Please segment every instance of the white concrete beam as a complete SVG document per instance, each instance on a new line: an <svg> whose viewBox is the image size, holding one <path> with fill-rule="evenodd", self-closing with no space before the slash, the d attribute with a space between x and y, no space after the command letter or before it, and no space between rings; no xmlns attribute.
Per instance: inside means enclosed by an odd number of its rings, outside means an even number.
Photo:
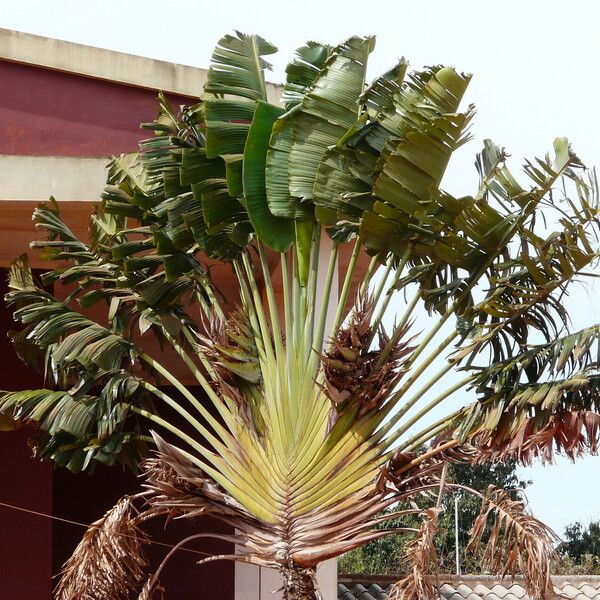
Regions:
<svg viewBox="0 0 600 600"><path fill-rule="evenodd" d="M106 183L106 172L107 158L44 157L0 155L0 200L46 200L52 195L58 200L99 200Z"/></svg>
<svg viewBox="0 0 600 600"><path fill-rule="evenodd" d="M193 97L201 97L206 82L207 70L200 68L153 59L21 32L0 28L0 59L51 69L148 89L157 90ZM267 83L268 100L278 104L281 85Z"/></svg>

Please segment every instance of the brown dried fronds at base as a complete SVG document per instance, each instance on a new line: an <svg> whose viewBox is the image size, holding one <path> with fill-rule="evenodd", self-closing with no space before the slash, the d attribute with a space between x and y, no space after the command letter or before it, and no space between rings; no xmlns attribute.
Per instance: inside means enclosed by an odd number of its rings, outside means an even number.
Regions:
<svg viewBox="0 0 600 600"><path fill-rule="evenodd" d="M440 596L435 575L437 567L437 558L434 541L434 536L437 530L438 519L441 509L437 508L430 508L422 513L423 519L417 536L408 546L406 558L410 566L409 574L394 585L389 595L389 600L438 600Z"/></svg>
<svg viewBox="0 0 600 600"><path fill-rule="evenodd" d="M503 577L509 575L513 577L518 571L524 576L526 591L531 598L537 600L547 600L555 596L551 579L551 560L554 554L554 544L558 539L555 533L539 520L527 513L522 501L511 498L508 492L491 485L483 501L481 510L473 525L467 550L480 553L484 565L493 573ZM484 535L487 535L487 542L483 542Z"/></svg>
<svg viewBox="0 0 600 600"><path fill-rule="evenodd" d="M90 526L72 555L64 565L60 581L55 590L55 600L130 600L132 591L139 590L145 577L147 562L142 548L150 541L137 524L138 516L130 496L125 496L100 519Z"/></svg>

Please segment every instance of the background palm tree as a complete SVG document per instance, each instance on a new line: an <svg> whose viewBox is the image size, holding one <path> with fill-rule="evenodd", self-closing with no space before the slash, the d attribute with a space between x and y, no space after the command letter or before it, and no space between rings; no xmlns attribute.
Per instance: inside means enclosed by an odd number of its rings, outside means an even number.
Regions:
<svg viewBox="0 0 600 600"><path fill-rule="evenodd" d="M573 457L598 448L598 324L572 334L562 299L571 283L587 273L597 258L598 192L595 173L586 171L563 137L554 141L554 156L525 163L526 184L520 184L507 168L505 151L488 141L476 161L480 181L471 197L455 198L439 187L452 153L467 140L473 108L458 112L470 77L439 65L408 75L405 60L367 86L364 77L374 38L351 38L335 47L311 42L300 48L288 68L281 106L267 102L264 71L275 48L259 36L239 34L222 37L214 53L203 100L176 113L161 95L159 114L139 152L113 158L101 208L91 219L89 243L77 239L62 220L53 201L35 210L34 220L49 233L47 241L32 243L58 264L41 281L75 286L66 300L59 301L34 279L23 255L12 266L9 299L22 326L12 337L22 358L45 369L48 389L3 393L0 410L39 424L36 452L76 471L98 462L137 465L144 459L145 492L123 499L89 530L66 567L57 591L58 599L150 597L160 589L158 574L145 574L142 546L148 541L140 526L153 516L216 517L231 526L235 554L224 557L280 570L285 599L320 598L314 575L318 564L382 536L416 533L407 550L412 569L391 594L398 598L432 598L436 593L434 536L444 491L466 489L447 478L448 462L550 459L556 450ZM530 596L543 599L553 593L549 575L554 535L502 489L488 490L469 545L494 573L524 572ZM152 334L173 349L204 391L200 398L144 349L143 337ZM214 261L230 263L239 284L237 308L228 311L209 274ZM465 388L473 391L474 401L437 419L431 412ZM339 248L354 244L338 299L332 293ZM349 296L364 252L372 257L355 298ZM416 331L412 319L420 307L435 318L426 332ZM381 319L391 302L401 308L392 330L384 331ZM84 309L104 304L108 312L102 324L87 317ZM422 515L419 529L397 525L404 516ZM429 394L431 386L458 369L439 395ZM318 257L324 235L334 243L325 262ZM433 506L421 511L417 501L425 495L437 499ZM191 524L188 540L209 536ZM411 508L387 510L409 500Z"/></svg>

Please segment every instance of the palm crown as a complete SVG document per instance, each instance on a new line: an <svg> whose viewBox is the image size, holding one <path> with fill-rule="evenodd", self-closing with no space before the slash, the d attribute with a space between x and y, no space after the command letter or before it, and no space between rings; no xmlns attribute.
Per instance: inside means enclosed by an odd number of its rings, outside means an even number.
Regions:
<svg viewBox="0 0 600 600"><path fill-rule="evenodd" d="M145 580L140 548L147 539L138 527L149 517L167 514L195 518L211 514L231 526L236 560L276 568L283 574L285 598L317 598L313 571L319 563L381 536L406 533L410 529L374 527L408 513L423 514L423 524L409 547L410 573L393 590L397 598L434 597L435 581L427 572L435 561L432 539L441 502L421 512L416 501L457 488L445 475L448 461L551 459L555 449L572 457L596 448L599 430L597 353L599 325L572 334L561 299L569 284L587 272L597 258L598 195L594 172L586 171L563 137L554 141L554 155L525 163L526 184L519 183L507 168L505 152L487 140L475 163L480 178L472 196L456 198L439 187L452 153L467 140L473 108L458 112L470 77L440 65L409 74L404 60L366 87L365 72L374 39L354 37L335 47L308 42L289 65L280 105L268 102L264 74L274 47L258 36L239 34L222 37L213 55L203 99L177 113L161 95L157 121L143 126L154 134L140 143L140 151L112 159L101 208L91 218L88 244L74 237L52 201L35 210L34 220L49 233L47 241L33 243L58 265L43 276L43 283L74 285L69 297L61 302L35 281L23 255L12 266L8 298L22 327L12 337L23 359L44 367L49 389L3 393L0 410L40 424L36 452L76 471L97 462L139 464L150 446L155 451L143 464L147 491L123 500L91 528L68 564L57 592L59 598L121 598L137 588L144 599L159 589L158 573ZM554 535L503 490L491 489L485 497L471 545L495 572L525 571L530 594L541 599L551 594L549 563ZM174 350L202 391L187 387L143 347L149 334ZM210 274L215 263L230 263L239 285L234 309L225 303ZM464 388L475 391L474 401L436 421L427 415ZM333 292L339 250L351 245L352 251L338 297ZM429 330L418 333L411 322L420 306L435 317ZM456 369L460 371L435 398L428 395L430 385ZM393 328L386 332L381 321L390 303L401 308ZM84 309L104 303L108 311L103 325L86 316ZM331 252L323 259L323 238L331 239ZM381 513L407 499L411 507ZM111 544L97 541L108 530ZM480 548L486 526L492 533Z"/></svg>

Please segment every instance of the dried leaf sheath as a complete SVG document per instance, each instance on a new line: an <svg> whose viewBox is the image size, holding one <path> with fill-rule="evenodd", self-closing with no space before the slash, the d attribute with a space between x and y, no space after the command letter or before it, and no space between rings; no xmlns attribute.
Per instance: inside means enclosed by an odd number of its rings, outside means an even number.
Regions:
<svg viewBox="0 0 600 600"><path fill-rule="evenodd" d="M132 497L126 495L100 519L89 527L73 554L65 564L58 584L55 591L55 600L130 600L132 591L140 588L146 577L147 561L144 555L144 547L149 541L146 535L138 526L138 514L132 503Z"/></svg>

